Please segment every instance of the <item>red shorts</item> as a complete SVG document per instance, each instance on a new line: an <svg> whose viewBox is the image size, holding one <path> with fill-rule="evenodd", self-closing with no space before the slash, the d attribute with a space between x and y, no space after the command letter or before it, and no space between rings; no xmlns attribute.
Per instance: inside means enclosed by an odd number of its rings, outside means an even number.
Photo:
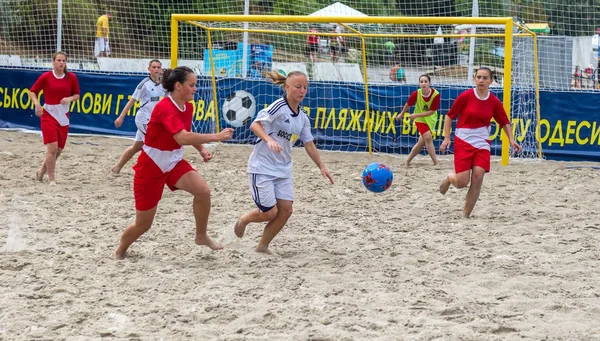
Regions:
<svg viewBox="0 0 600 341"><path fill-rule="evenodd" d="M62 126L49 114L44 111L44 113L41 118L41 129L42 133L43 143L46 144L57 142L58 144L58 148L63 149L65 147L68 135L69 126Z"/></svg>
<svg viewBox="0 0 600 341"><path fill-rule="evenodd" d="M425 133L430 132L430 129L428 124L427 123L419 122L415 122L416 127L420 134L420 135L424 135Z"/></svg>
<svg viewBox="0 0 600 341"><path fill-rule="evenodd" d="M470 170L475 166L483 168L486 172L490 172L490 156L491 154L489 150L476 148L469 144L459 139L455 139L454 154L454 159L455 173L459 173Z"/></svg>
<svg viewBox="0 0 600 341"><path fill-rule="evenodd" d="M133 185L136 210L145 211L153 208L158 205L162 195L165 183L172 192L178 190L175 185L180 178L187 173L195 170L187 161L181 160L170 172L163 173L145 153L141 153L137 163L133 168L135 172ZM157 169L148 172L148 168L153 166Z"/></svg>

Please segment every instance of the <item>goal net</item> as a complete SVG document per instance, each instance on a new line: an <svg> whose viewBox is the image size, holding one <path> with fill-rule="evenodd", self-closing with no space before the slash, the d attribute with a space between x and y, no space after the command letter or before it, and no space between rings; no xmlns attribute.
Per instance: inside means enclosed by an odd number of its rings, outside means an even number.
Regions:
<svg viewBox="0 0 600 341"><path fill-rule="evenodd" d="M200 80L195 126L198 131L218 130L227 127L236 127L235 138L236 143L252 143L252 135L248 128L254 114L284 94L282 88L269 81L267 72L274 71L285 75L292 71L303 71L310 81L308 93L302 104L310 118L318 148L343 151L362 151L393 154L407 154L419 139L416 127L406 114L403 120L396 120L412 92L419 88L420 75L429 75L433 88L439 91L441 98L438 120L432 132L436 147L441 143L444 117L459 93L473 86L473 72L482 65L492 69L494 80L490 90L500 98L510 116L515 138L523 147L523 152L512 156L522 158L538 158L542 155L536 134L539 118L536 43L536 34L507 18L405 17L328 17L294 16L187 15L172 15L171 47L171 65L179 65L181 60L203 61L197 70ZM508 160L508 143L495 123L491 127L492 153Z"/></svg>

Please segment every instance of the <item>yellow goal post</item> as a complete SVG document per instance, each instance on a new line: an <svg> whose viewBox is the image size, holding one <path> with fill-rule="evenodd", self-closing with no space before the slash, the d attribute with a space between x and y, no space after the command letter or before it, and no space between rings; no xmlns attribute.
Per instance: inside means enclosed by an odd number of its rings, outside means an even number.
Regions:
<svg viewBox="0 0 600 341"><path fill-rule="evenodd" d="M531 42L532 67L527 76L529 84L533 86L530 95L524 96L530 102L525 110L531 118L521 124L525 129L531 129L528 135L531 158L542 158L542 151L539 136L540 111L539 104L539 84L536 34L526 27L515 22L509 17L488 18L484 17L364 17L248 15L171 14L171 40L170 53L171 67L176 67L180 60L180 44L185 37L180 36L180 24L186 24L205 31L202 44L210 51L208 55L210 70L204 70L205 75L210 74L212 85L212 95L217 104L217 76L213 54L214 34L218 32L251 34L290 35L307 36L312 34L305 29L297 29L301 24L310 25L322 25L335 24L339 28L343 27L345 31L327 32L322 31L317 34L321 37L341 36L357 40L359 59L354 61L362 71L364 91L365 118L368 123L367 133L368 151L372 154L373 124L375 120L371 111L369 88L371 81L367 71L370 66L368 57L367 40L373 38L417 39L434 38L458 39L482 37L503 40L502 95L503 105L513 124L513 134L515 131L514 116L511 104L515 89L521 86L513 84L513 42L516 37L529 37ZM382 27L389 25L442 25L471 25L477 27L495 26L504 28L504 33L469 33L464 31L459 33L414 33L384 31L362 30L368 25ZM506 166L509 162L510 146L504 132L502 132L501 164ZM219 105L214 105L216 131L220 131L221 127L219 120ZM521 136L518 141L523 141L527 137ZM248 25L253 23L262 25Z"/></svg>

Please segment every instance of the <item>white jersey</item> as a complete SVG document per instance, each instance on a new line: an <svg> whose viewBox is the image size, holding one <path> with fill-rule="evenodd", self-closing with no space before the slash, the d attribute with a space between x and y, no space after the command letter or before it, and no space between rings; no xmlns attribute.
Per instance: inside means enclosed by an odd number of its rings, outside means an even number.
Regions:
<svg viewBox="0 0 600 341"><path fill-rule="evenodd" d="M255 120L261 123L266 133L279 143L282 149L279 153L272 152L265 141L258 139L250 156L247 171L248 173L269 175L281 178L286 178L291 177L292 171L292 166L291 153L296 135L302 142L307 143L314 140L311 131L309 118L302 108L298 107L298 114L294 113L287 102L285 97L277 100L267 107L259 112Z"/></svg>
<svg viewBox="0 0 600 341"><path fill-rule="evenodd" d="M162 84L156 83L149 77L145 77L138 85L131 98L141 102L136 114L135 121L137 125L147 125L150 119L153 110L155 106L165 95L165 91Z"/></svg>

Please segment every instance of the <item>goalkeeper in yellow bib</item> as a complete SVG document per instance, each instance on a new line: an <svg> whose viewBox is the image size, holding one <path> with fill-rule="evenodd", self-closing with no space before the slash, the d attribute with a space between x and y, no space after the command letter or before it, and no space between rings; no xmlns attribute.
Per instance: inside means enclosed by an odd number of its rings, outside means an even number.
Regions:
<svg viewBox="0 0 600 341"><path fill-rule="evenodd" d="M420 75L419 80L420 88L412 93L403 108L401 113L396 118L396 120L402 120L404 115L411 106L415 106L413 114L409 114L408 118L414 121L420 135L418 140L412 149L405 163L408 168L413 158L420 153L425 146L435 166L438 164L435 148L433 144L433 140L432 131L434 131L438 116L437 110L440 104L440 96L438 91L431 87L431 81L429 75Z"/></svg>

